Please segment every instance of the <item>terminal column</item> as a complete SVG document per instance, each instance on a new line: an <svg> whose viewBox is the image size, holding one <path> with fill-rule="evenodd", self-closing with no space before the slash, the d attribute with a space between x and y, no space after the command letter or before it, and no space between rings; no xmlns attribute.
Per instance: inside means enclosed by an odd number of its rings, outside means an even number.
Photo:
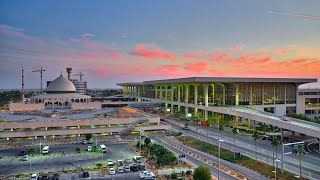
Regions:
<svg viewBox="0 0 320 180"><path fill-rule="evenodd" d="M219 124L220 118L220 114L217 112L215 113L216 117L216 124L219 125L220 123Z"/></svg>
<svg viewBox="0 0 320 180"><path fill-rule="evenodd" d="M198 104L197 102L198 98L198 85L194 85L194 105L197 106ZM194 116L197 116L197 109L195 106L194 111Z"/></svg>
<svg viewBox="0 0 320 180"><path fill-rule="evenodd" d="M205 121L208 121L208 109L207 111L208 104L208 84L205 84L204 87L204 95L205 99L204 97L205 105Z"/></svg>
<svg viewBox="0 0 320 180"><path fill-rule="evenodd" d="M238 106L239 104L239 84L234 85L236 86L235 91L236 89L235 100L235 105Z"/></svg>
<svg viewBox="0 0 320 180"><path fill-rule="evenodd" d="M155 99L158 99L158 86L156 84L154 87L155 95Z"/></svg>
<svg viewBox="0 0 320 180"><path fill-rule="evenodd" d="M167 103L168 99L168 85L165 85L165 91L164 89L165 95L165 102L166 100L165 105L165 113L167 113L168 105L168 101Z"/></svg>
<svg viewBox="0 0 320 180"><path fill-rule="evenodd" d="M189 104L188 103L189 93L189 85L184 85L186 86L185 95L186 100L184 101L186 101L186 105ZM187 106L185 108L185 114L187 118L188 115L188 107Z"/></svg>
<svg viewBox="0 0 320 180"><path fill-rule="evenodd" d="M171 114L175 113L174 112L174 103L173 105L174 97L174 87L173 89L174 85L171 85Z"/></svg>
<svg viewBox="0 0 320 180"><path fill-rule="evenodd" d="M177 96L178 106L178 112L180 112L180 107L181 109L180 104L180 100L181 96L180 98L181 94L180 96L180 90L181 86L179 85L177 85L177 92L178 90L177 94L178 98Z"/></svg>

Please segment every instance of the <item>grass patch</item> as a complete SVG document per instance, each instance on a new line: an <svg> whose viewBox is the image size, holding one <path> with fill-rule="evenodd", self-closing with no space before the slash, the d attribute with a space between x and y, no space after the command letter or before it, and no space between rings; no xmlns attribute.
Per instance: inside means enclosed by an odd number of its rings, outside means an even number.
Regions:
<svg viewBox="0 0 320 180"><path fill-rule="evenodd" d="M274 171L274 167L261 162L255 160L243 155L240 155L242 156L235 159L234 160L234 155L232 151L223 148L223 143L222 146L220 150L220 158L233 163L237 163L257 171L265 176L272 177L274 177L274 173L271 171ZM218 146L211 144L208 143L189 136L186 136L182 137L177 137L176 139L188 146L196 149L210 154L214 156L218 157ZM278 168L277 169L277 179L286 180L290 180L295 179L295 175L291 173L286 171L285 170L283 174L280 173L282 169ZM280 165L277 166L280 167Z"/></svg>

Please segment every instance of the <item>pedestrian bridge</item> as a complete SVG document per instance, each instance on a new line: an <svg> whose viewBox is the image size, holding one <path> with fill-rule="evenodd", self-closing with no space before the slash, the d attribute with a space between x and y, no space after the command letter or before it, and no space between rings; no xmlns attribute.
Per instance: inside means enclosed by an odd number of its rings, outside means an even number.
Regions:
<svg viewBox="0 0 320 180"><path fill-rule="evenodd" d="M201 105L189 104L178 102L174 102L156 99L140 97L140 99L147 101L140 101L120 102L121 101L115 102L103 102L108 103L126 104L130 105L137 104L135 105L141 104L139 105L148 104L153 104L158 103L159 107L164 103L182 106L182 107L195 108L209 111L218 113L227 114L240 117L245 118L251 119L259 122L268 124L299 133L300 133L317 138L320 138L320 125L315 123L310 122L284 116L282 116L266 112L259 111L248 107L240 106L208 106L208 107ZM287 120L283 119L286 117Z"/></svg>

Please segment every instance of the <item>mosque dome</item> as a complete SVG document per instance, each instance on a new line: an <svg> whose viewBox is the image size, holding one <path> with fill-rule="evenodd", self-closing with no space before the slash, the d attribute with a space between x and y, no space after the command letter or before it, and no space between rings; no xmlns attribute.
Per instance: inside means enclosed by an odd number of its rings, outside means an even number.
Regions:
<svg viewBox="0 0 320 180"><path fill-rule="evenodd" d="M61 75L50 83L47 89L47 93L75 93L76 91L76 89L73 83L69 80L63 77L62 74Z"/></svg>
<svg viewBox="0 0 320 180"><path fill-rule="evenodd" d="M299 91L300 89L304 89L305 91L305 89L314 90L320 90L320 83L319 82L315 82L313 83L308 83L300 85L298 87Z"/></svg>

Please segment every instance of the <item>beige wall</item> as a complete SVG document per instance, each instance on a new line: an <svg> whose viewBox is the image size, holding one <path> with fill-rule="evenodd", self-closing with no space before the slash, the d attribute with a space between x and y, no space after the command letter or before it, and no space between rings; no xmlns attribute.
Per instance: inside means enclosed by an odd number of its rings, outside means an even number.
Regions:
<svg viewBox="0 0 320 180"><path fill-rule="evenodd" d="M298 95L297 100L297 114L305 114L305 96L303 95Z"/></svg>
<svg viewBox="0 0 320 180"><path fill-rule="evenodd" d="M127 124L131 124L138 120L141 120L141 118L129 118L131 119L125 118L116 118L115 120L111 119L94 119L76 120L66 121L68 120L62 121L58 121L38 122L0 122L0 129L22 128L26 128L45 127L53 127L74 126L81 126L94 125L98 125ZM155 117L153 118L148 118L149 122L152 123L157 123L161 122L159 117Z"/></svg>
<svg viewBox="0 0 320 180"><path fill-rule="evenodd" d="M75 129L69 130L71 129L61 130L50 130L44 131L46 130L40 131L25 131L13 132L15 131L9 132L4 132L0 133L0 138L4 138L23 137L28 137L41 136L60 135L80 134L97 133L114 132L118 132L126 128L124 127L122 128L102 128L82 129ZM170 126L166 125L154 125L152 126L144 126L136 127L135 130L136 131L159 130L168 130Z"/></svg>
<svg viewBox="0 0 320 180"><path fill-rule="evenodd" d="M9 110L12 111L27 111L31 110L29 111L36 110L41 110L45 109L45 108L44 104L40 103L42 104L31 104L15 103L11 103L9 106Z"/></svg>
<svg viewBox="0 0 320 180"><path fill-rule="evenodd" d="M101 102L96 102L80 103L73 103L75 102L71 103L71 109L101 109L102 107L102 106Z"/></svg>

